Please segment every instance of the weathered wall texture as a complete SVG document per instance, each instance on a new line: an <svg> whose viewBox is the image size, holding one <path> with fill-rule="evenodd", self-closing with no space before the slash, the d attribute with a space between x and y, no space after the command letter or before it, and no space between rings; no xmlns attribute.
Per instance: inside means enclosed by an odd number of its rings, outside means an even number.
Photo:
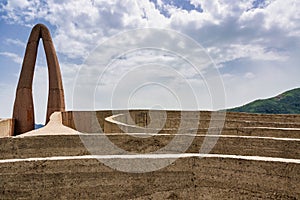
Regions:
<svg viewBox="0 0 300 200"><path fill-rule="evenodd" d="M27 162L5 163L0 165L0 170L5 173L0 174L0 184L1 198L8 199L15 199L19 198L26 199L138 199L252 199L300 199L300 169L299 165L290 163L279 163L216 158L192 158L181 158L175 161L172 165L157 171L149 173L125 173L114 170L94 159L84 160L46 161Z"/></svg>
<svg viewBox="0 0 300 200"><path fill-rule="evenodd" d="M89 150L100 155L105 155L101 148L100 144L104 137L108 137L110 141L117 146L129 152L140 153L149 153L154 152L166 146L175 136L169 135L159 135L159 134L149 138L138 138L123 134L114 134L104 135L95 134L91 135L81 135L80 137L77 135L53 135L16 138L8 137L0 139L0 145L1 159L23 158L36 157L64 156L85 155L90 155L89 151L85 147L83 141L89 145ZM268 139L255 138L225 137L220 137L210 153L221 154L229 154L251 156L264 156L300 159L300 141L291 141ZM188 153L198 153L203 143L204 136L196 136L192 141L191 146L185 151ZM169 149L168 153L182 153L175 149ZM178 141L177 145L181 145L179 140L189 136L182 136Z"/></svg>
<svg viewBox="0 0 300 200"><path fill-rule="evenodd" d="M3 137L12 136L14 132L14 120L12 119L0 119L0 137Z"/></svg>

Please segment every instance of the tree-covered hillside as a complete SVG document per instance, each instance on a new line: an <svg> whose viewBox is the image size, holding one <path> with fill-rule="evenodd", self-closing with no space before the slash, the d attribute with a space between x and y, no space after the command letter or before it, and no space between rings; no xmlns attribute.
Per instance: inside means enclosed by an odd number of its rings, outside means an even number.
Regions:
<svg viewBox="0 0 300 200"><path fill-rule="evenodd" d="M255 101L240 107L229 109L226 111L239 112L260 113L281 114L300 114L300 88L290 90L272 98L260 100Z"/></svg>

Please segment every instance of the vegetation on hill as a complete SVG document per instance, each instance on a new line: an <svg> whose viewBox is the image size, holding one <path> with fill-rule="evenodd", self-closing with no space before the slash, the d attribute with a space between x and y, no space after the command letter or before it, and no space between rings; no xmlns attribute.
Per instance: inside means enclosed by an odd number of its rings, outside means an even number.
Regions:
<svg viewBox="0 0 300 200"><path fill-rule="evenodd" d="M229 109L226 111L239 112L258 113L279 114L300 114L300 88L290 90L279 95L278 96L267 99L257 100L248 104L244 105L240 107Z"/></svg>

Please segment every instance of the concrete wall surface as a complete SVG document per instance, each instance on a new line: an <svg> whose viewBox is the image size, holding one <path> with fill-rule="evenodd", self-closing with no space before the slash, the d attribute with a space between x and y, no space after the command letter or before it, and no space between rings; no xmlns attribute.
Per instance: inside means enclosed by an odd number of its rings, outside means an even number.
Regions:
<svg viewBox="0 0 300 200"><path fill-rule="evenodd" d="M172 164L167 167L154 172L142 173L125 173L112 169L95 159L63 160L55 161L17 162L13 164L9 163L2 163L0 166L0 183L1 199L300 199L300 169L299 164L287 163L279 163L219 158L204 158L190 157L188 158L179 158Z"/></svg>
<svg viewBox="0 0 300 200"><path fill-rule="evenodd" d="M205 129L224 124L224 128L242 128L247 127L251 128L260 127L287 128L300 129L300 115L281 115L259 114L237 113L227 112L229 113L202 111L168 111L130 110L129 111L123 110L118 110L110 111L104 110L106 111L95 111L91 112L87 111L75 111L63 112L63 124L67 126L82 132L104 132L108 133L119 132L147 132L168 131L180 129Z"/></svg>
<svg viewBox="0 0 300 200"><path fill-rule="evenodd" d="M148 138L141 138L123 134L118 134L104 135L94 134L92 135L56 135L36 136L20 138L21 137L12 137L0 138L0 145L1 159L29 158L42 157L65 156L71 156L88 155L93 154L98 155L125 154L122 152L118 153L111 151L105 145L108 140L118 147L130 153L152 153L160 149L165 148L162 153L199 153L200 149L204 143L204 139L212 142L216 142L211 151L206 153L253 156L263 156L287 158L300 159L300 140L295 141L272 139L229 137L212 138L200 136L195 137L184 135L177 135L175 140L173 135L158 135ZM166 146L172 141L174 144L171 146ZM183 148L187 145L187 149Z"/></svg>
<svg viewBox="0 0 300 200"><path fill-rule="evenodd" d="M0 119L0 137L3 137L12 136L14 132L14 120L12 119Z"/></svg>

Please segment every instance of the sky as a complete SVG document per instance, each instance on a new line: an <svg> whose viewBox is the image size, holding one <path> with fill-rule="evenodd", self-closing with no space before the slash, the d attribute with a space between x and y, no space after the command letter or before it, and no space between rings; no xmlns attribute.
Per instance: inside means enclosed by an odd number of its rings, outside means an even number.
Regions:
<svg viewBox="0 0 300 200"><path fill-rule="evenodd" d="M16 89L27 41L32 27L39 22L45 24L50 30L61 68L67 110L89 110L131 108L215 110L240 106L256 99L268 98L290 89L299 87L300 64L300 1L296 0L130 0L109 1L105 0L12 0L6 1L0 0L0 118L11 118ZM42 44L40 42L34 78L33 89L36 123L44 123L46 112L48 85L47 66Z"/></svg>

